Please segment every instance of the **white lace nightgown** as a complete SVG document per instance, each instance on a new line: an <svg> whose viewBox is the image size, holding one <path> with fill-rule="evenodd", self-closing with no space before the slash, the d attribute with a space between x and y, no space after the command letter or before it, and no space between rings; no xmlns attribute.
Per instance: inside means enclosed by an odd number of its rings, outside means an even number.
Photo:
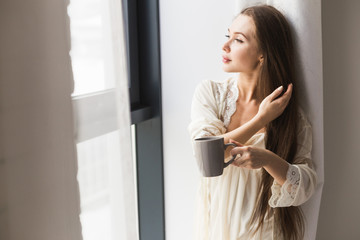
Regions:
<svg viewBox="0 0 360 240"><path fill-rule="evenodd" d="M271 239L278 240L282 238L276 235L273 216L267 216L263 229L254 235L250 236L250 219L255 208L258 186L261 176L261 169L252 170L229 165L221 176L208 178L201 177L195 220L195 239L204 240L246 240L257 239L266 240ZM192 139L203 136L220 135L226 132L232 115L236 109L236 102L239 93L236 78L230 78L220 83L207 80L197 86L193 99L191 113L191 122L188 129ZM286 182L281 186L275 180L271 189L272 195L269 204L272 208L300 205L309 199L316 187L316 174L311 163L312 134L311 127L304 115L303 111L299 110L298 149L295 158L294 164L289 164ZM246 144L258 147L265 148L264 133L259 133L252 136Z"/></svg>

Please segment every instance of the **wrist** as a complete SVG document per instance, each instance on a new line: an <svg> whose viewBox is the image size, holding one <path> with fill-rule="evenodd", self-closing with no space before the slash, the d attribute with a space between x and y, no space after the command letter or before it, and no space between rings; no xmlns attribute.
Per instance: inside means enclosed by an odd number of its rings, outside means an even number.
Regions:
<svg viewBox="0 0 360 240"><path fill-rule="evenodd" d="M280 157L278 155L271 151L266 149L266 152L265 159L263 159L263 167L267 172L269 169L273 169L286 168L286 171L289 164L287 161Z"/></svg>
<svg viewBox="0 0 360 240"><path fill-rule="evenodd" d="M263 163L262 161L263 169L264 167L266 171L267 169L271 164L271 163L275 163L273 162L277 160L273 158L277 158L275 157L278 156L271 151L267 149L265 149L265 155L263 159Z"/></svg>
<svg viewBox="0 0 360 240"><path fill-rule="evenodd" d="M258 113L253 119L256 124L257 125L259 129L261 129L266 126L267 123L265 118L261 116Z"/></svg>

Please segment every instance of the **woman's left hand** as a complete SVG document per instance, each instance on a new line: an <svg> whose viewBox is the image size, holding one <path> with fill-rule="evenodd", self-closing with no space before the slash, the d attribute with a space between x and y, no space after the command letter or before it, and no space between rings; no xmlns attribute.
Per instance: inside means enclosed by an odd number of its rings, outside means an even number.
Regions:
<svg viewBox="0 0 360 240"><path fill-rule="evenodd" d="M268 150L261 148L250 146L244 146L237 142L233 140L230 140L231 143L235 143L238 147L234 147L229 154L234 155L238 155L232 164L236 166L251 169L258 169L263 167L267 165L267 161L269 158L269 154Z"/></svg>

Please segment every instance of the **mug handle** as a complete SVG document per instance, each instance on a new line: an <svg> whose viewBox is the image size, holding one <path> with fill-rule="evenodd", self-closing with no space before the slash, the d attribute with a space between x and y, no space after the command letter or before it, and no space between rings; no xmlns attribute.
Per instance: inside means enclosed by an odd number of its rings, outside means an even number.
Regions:
<svg viewBox="0 0 360 240"><path fill-rule="evenodd" d="M225 163L224 164L224 168L226 168L228 166L235 160L236 156L237 155L233 155L232 159ZM233 143L226 143L228 144L224 144L224 150L229 146L237 147L237 145Z"/></svg>

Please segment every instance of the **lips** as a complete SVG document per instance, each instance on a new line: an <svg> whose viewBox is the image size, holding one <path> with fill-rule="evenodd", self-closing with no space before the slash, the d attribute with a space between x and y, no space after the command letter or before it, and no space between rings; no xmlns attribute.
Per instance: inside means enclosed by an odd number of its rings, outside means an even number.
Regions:
<svg viewBox="0 0 360 240"><path fill-rule="evenodd" d="M221 57L223 57L222 61L224 62L222 63L227 63L231 61L231 60L224 56Z"/></svg>

